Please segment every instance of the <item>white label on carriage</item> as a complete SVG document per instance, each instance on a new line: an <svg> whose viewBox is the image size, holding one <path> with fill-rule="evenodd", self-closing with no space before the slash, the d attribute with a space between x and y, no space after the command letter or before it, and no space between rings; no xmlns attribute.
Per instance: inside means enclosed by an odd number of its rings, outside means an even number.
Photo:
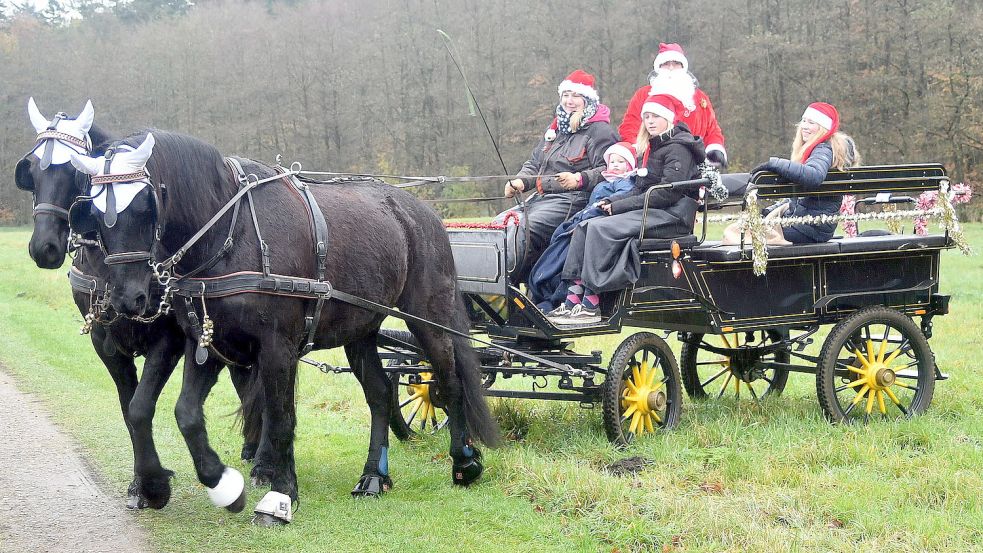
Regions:
<svg viewBox="0 0 983 553"><path fill-rule="evenodd" d="M876 193L875 200L876 203L887 203L890 201L892 194L889 192Z"/></svg>

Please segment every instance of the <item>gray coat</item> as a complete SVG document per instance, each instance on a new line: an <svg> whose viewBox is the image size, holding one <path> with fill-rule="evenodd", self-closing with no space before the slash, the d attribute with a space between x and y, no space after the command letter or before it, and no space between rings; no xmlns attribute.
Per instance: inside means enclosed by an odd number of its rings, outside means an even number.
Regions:
<svg viewBox="0 0 983 553"><path fill-rule="evenodd" d="M526 190L538 189L542 193L547 194L569 192L561 187L554 175L561 172L581 173L584 185L582 192L586 199L593 187L602 180L601 174L606 165L603 156L606 149L618 141L618 135L608 122L602 120L592 122L577 133L569 134L559 134L551 143L542 138L533 151L530 159L524 163L517 176L523 179Z"/></svg>

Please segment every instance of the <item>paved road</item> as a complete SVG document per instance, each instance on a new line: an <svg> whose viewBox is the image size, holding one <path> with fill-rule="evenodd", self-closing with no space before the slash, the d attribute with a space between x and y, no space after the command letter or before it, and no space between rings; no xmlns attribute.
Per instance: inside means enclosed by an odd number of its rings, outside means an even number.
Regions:
<svg viewBox="0 0 983 553"><path fill-rule="evenodd" d="M107 495L99 486L93 472L83 459L84 452L51 422L42 404L34 398L17 390L12 379L0 365L0 552L20 553L35 552L135 553L151 551L147 534L135 520L135 514L125 510L124 498Z"/></svg>

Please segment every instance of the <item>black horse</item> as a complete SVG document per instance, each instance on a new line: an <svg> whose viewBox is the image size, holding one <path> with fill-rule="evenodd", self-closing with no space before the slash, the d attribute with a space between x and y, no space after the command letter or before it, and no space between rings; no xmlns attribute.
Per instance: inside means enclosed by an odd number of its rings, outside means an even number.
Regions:
<svg viewBox="0 0 983 553"><path fill-rule="evenodd" d="M195 363L199 324L207 315L214 323L211 351L259 372L265 404L264 423L271 445L268 451L273 468L272 491L257 505L255 523L271 525L289 521L291 501L298 499L293 447L295 424L295 382L299 355L307 339L305 316L312 299L249 292L175 302L179 320L189 337L185 351L184 383L176 410L178 424L191 451L200 481L216 495L232 499L242 482L208 445L201 403L216 380L215 367ZM314 186L311 190L327 224L326 279L337 289L465 333L469 323L456 284L455 268L447 235L435 212L407 193L375 180L354 183ZM141 188L110 229L102 212L92 211L107 251L121 260L151 251L158 260L177 252L233 198L241 184L216 148L189 136L157 131L152 155L146 165L150 185ZM180 259L174 274L196 271L203 279L255 272L264 266L264 250L271 274L315 279L314 231L302 193L288 178L279 178L253 188L254 217L240 216L231 232L236 245L215 261L227 238L234 214L227 211ZM313 339L316 350L343 346L371 410L370 444L363 474L352 493L356 496L376 495L389 489L388 430L394 395L376 349L376 338L385 314L332 299L324 304ZM432 365L449 416L453 483L466 486L481 474L480 454L471 439L491 445L498 441L498 430L482 395L477 356L467 340L415 321L407 323ZM147 307L154 270L145 262L113 264L110 268L111 301L116 310L128 315L141 315ZM261 179L277 176L275 168L241 158L242 169ZM106 168L104 159L74 158L73 164L92 175ZM122 143L142 151L151 140L142 133L126 138Z"/></svg>
<svg viewBox="0 0 983 553"><path fill-rule="evenodd" d="M103 313L89 331L93 346L115 383L124 421L132 443L134 458L134 477L129 487L127 506L131 508L161 508L167 504L171 493L169 479L173 473L162 466L153 440L152 423L158 397L183 352L185 338L173 315L162 316L148 323ZM74 169L66 152L70 148L101 155L114 139L108 132L93 124L91 103L73 120L62 114L50 121L40 115L32 100L29 105L31 120L40 135L60 138L40 138L33 149L16 164L15 186L34 195L34 227L28 251L40 268L54 269L63 265L69 241L69 210L78 196L87 192L90 177ZM84 317L102 302L103 285L109 275L104 260L105 255L95 242L83 239L75 254L72 275L97 284L92 292L82 290L83 286L73 287L73 299ZM243 447L243 459L254 457L261 425L261 411L257 409L244 415L243 430L249 437ZM237 390L246 389L249 373L232 369L231 374ZM258 479L269 478L269 470L257 465L252 476ZM145 356L143 372L139 378L134 360L137 355ZM48 165L43 163L45 149L54 150L48 154ZM54 132L43 134L49 128Z"/></svg>

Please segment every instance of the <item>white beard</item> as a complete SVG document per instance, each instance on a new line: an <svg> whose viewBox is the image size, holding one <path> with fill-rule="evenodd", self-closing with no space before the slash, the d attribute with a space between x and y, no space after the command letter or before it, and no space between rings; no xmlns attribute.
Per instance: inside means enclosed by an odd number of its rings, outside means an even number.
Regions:
<svg viewBox="0 0 983 553"><path fill-rule="evenodd" d="M691 112L696 109L695 97L696 85L693 78L688 72L681 70L676 70L672 71L659 71L649 78L651 87L650 94L667 94L676 98L683 104L687 111Z"/></svg>

